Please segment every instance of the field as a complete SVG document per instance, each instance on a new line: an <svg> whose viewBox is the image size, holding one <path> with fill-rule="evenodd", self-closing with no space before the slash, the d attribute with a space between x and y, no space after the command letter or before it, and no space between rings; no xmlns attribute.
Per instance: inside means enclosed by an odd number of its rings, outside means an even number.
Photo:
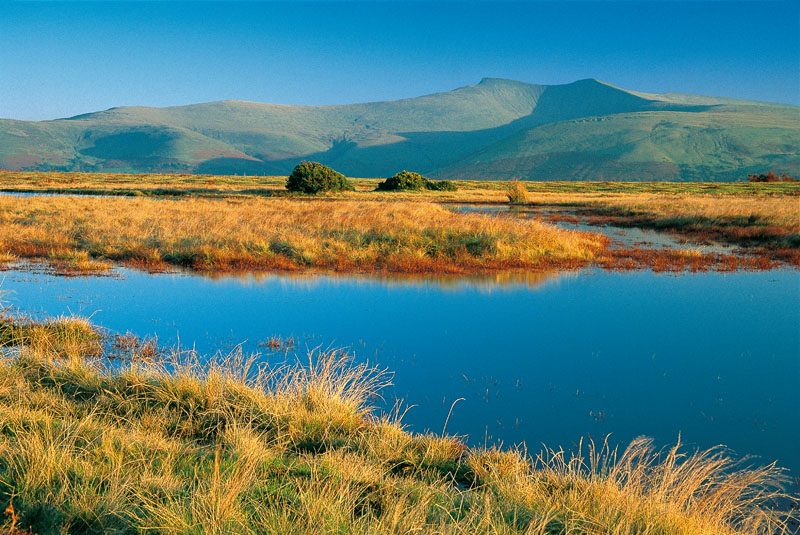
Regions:
<svg viewBox="0 0 800 535"><path fill-rule="evenodd" d="M0 500L6 508L2 531L14 535L74 533L224 534L229 533L401 533L566 535L571 534L646 533L650 535L769 535L786 532L787 512L773 509L783 498L783 473L773 466L746 469L721 450L696 451L679 445L657 452L647 439L637 439L623 452L609 451L600 444L583 444L583 451L544 450L536 456L520 449L468 448L455 436L408 433L400 420L401 408L389 415L377 415L370 405L391 378L384 371L353 363L340 352L310 355L308 364L259 369L237 353L201 366L198 355L165 353L149 342L102 333L83 319L65 318L38 322L5 315L0 322L0 345L6 350L0 361Z"/></svg>
<svg viewBox="0 0 800 535"><path fill-rule="evenodd" d="M459 182L456 192L376 192L377 179L354 179L358 191L312 197L287 194L283 177L163 175L116 175L4 172L0 174L0 190L17 192L76 193L87 197L0 197L0 251L6 261L18 258L47 261L63 270L103 271L110 260L157 271L173 266L205 271L280 270L331 270L344 272L471 273L515 269L545 271L595 265L612 269L649 268L660 270L766 268L781 264L800 265L800 186L796 183L608 183L604 182L526 183L527 199L523 208L539 210L538 221L513 218L488 218L445 209L449 204L508 204L505 182ZM691 241L715 240L744 248L741 255L700 254L687 250L609 249L607 239L600 235L559 230L546 223L572 218L594 223L655 228L676 233Z"/></svg>

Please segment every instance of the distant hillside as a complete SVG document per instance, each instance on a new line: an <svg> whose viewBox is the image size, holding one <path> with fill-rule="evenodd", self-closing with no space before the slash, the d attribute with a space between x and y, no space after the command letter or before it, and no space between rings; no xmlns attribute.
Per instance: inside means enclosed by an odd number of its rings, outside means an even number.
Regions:
<svg viewBox="0 0 800 535"><path fill-rule="evenodd" d="M338 106L295 106L229 101L166 108L122 107L65 119L36 122L0 120L0 168L34 170L209 173L218 174L287 174L300 159L313 159L330 165L350 176L386 176L406 168L441 178L511 179L735 180L757 171L800 173L800 107L720 98L673 94L659 95L628 91L592 79L550 87L488 77L478 84L443 93L409 99Z"/></svg>

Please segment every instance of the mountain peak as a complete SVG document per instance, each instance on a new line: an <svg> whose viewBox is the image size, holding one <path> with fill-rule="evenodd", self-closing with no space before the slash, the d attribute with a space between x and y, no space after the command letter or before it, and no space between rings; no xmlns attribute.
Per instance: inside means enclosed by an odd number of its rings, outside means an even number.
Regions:
<svg viewBox="0 0 800 535"><path fill-rule="evenodd" d="M751 105L745 108L734 101L677 95L653 95L638 93L592 78L564 84L541 85L494 77L483 77L478 83L448 91L402 100L327 106L293 106L231 100L162 108L127 106L65 119L42 122L0 121L0 167L10 169L273 174L288 174L300 159L319 161L351 176L389 176L399 169L414 169L439 178L636 179L728 179L759 170L798 173L800 129L796 120L797 108ZM714 114L706 112L713 103Z"/></svg>
<svg viewBox="0 0 800 535"><path fill-rule="evenodd" d="M480 80L478 85L486 85L494 83L508 82L512 80L507 79L492 77L484 77Z"/></svg>

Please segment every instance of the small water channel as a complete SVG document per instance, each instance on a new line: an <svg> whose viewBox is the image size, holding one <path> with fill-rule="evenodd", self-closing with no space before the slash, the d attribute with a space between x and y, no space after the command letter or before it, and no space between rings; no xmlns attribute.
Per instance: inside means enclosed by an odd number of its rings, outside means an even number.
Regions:
<svg viewBox="0 0 800 535"><path fill-rule="evenodd" d="M562 229L605 234L611 239L611 247L624 248L638 247L648 249L670 249L693 250L705 253L734 254L736 247L721 243L698 243L686 240L677 234L634 227L625 227L609 224L597 225L589 223L577 216L577 221L548 217L554 215L576 216L569 208L516 207L507 205L465 205L455 205L454 210L465 213L477 213L489 216L514 217L526 219L538 219Z"/></svg>
<svg viewBox="0 0 800 535"><path fill-rule="evenodd" d="M610 438L621 445L638 435L652 436L661 446L681 439L704 448L724 443L740 454L755 454L765 462L776 460L800 476L800 427L797 415L800 399L800 272L791 270L734 273L658 274L647 271L618 273L595 270L520 278L428 279L413 280L362 277L274 275L210 278L187 274L151 274L119 268L113 277L63 278L40 272L13 270L0 274L4 303L36 316L80 314L113 331L157 336L162 344L195 347L204 354L241 345L246 352L261 352L264 362L282 362L284 354L270 353L259 343L272 336L295 339L298 347L348 347L357 356L395 372L394 387L385 393L387 406L400 397L413 406L404 419L411 429L440 433L452 403L459 397L446 431L466 435L470 444L523 442L537 452L540 445L572 447L580 437Z"/></svg>

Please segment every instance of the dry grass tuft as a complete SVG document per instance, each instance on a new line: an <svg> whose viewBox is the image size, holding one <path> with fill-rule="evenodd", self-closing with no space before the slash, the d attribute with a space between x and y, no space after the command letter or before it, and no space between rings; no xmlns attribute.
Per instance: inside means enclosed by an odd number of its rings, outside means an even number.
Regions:
<svg viewBox="0 0 800 535"><path fill-rule="evenodd" d="M528 190L524 183L518 180L513 180L508 183L506 191L506 195L510 204L515 205L520 205L528 203Z"/></svg>

